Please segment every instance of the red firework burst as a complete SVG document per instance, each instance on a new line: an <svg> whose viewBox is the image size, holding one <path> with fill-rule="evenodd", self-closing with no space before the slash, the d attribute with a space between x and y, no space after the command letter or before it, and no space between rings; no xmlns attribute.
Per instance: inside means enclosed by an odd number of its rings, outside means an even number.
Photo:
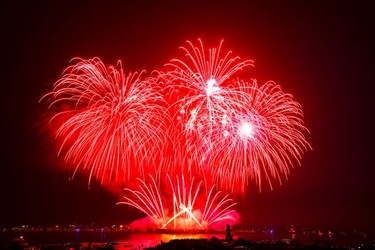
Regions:
<svg viewBox="0 0 375 250"><path fill-rule="evenodd" d="M216 133L217 128L221 126L231 112L247 105L240 102L243 93L233 88L231 78L244 69L253 65L253 60L242 60L237 56L233 56L231 51L223 54L222 47L223 41L219 44L218 48L205 49L201 40L199 39L199 46L195 47L192 43L188 41L188 47L180 47L185 53L186 60L178 59L173 59L166 65L167 71L160 73L159 78L164 87L165 96L169 103L169 110L174 123L174 132L175 142L181 150L175 152L175 159L179 160L171 165L183 168L182 172L186 170L200 172L206 154L201 146L202 142L209 140L209 134ZM199 169L192 169L193 166Z"/></svg>
<svg viewBox="0 0 375 250"><path fill-rule="evenodd" d="M179 147L185 151L188 161L181 160L181 152L176 152L182 168L192 171L192 165L199 169L198 173L203 172L221 186L234 192L239 190L244 191L250 180L254 180L260 189L263 178L267 181L272 189L272 178L281 181L281 176L287 177L295 159L298 163L303 153L310 147L303 133L307 130L302 122L303 115L300 104L293 100L292 95L282 92L280 86L271 81L259 87L255 80L248 82L233 78L236 73L252 65L252 60L245 60L241 61L239 57L232 57L231 52L221 55L222 43L216 48L205 50L200 39L197 47L188 41L188 48L182 47L187 60L173 59L166 66L172 70L163 73L161 78L166 90L172 113L173 121L176 125Z"/></svg>
<svg viewBox="0 0 375 250"><path fill-rule="evenodd" d="M102 182L123 182L137 176L143 176L144 173L154 169L166 143L166 131L168 119L165 115L163 100L156 88L152 86L153 78L143 78L144 72L125 74L119 61L117 67L111 66L106 67L100 59L96 58L85 60L77 58L74 64L70 66L63 72L63 76L55 83L53 91L44 96L51 102L50 107L55 107L55 113L51 121L58 120L56 135L61 141L58 154L64 153L64 157L67 162L75 166L76 170L80 168L89 171L89 179L94 177Z"/></svg>
<svg viewBox="0 0 375 250"><path fill-rule="evenodd" d="M203 134L204 140L199 140L200 145L197 150L204 152L204 163L213 179L222 187L233 191L244 190L252 180L261 188L263 179L272 187L273 180L277 180L281 183L283 177L287 178L294 161L299 164L303 153L311 147L302 133L307 130L302 121L303 116L300 105L292 99L292 95L284 93L279 86L273 82L268 82L260 86L254 81L250 83L239 81L242 94L238 106L225 116L225 120L218 126L214 132L209 131Z"/></svg>
<svg viewBox="0 0 375 250"><path fill-rule="evenodd" d="M174 229L206 229L212 224L223 221L235 221L234 212L232 207L236 205L228 195L223 195L221 191L215 191L215 185L209 188L203 185L203 181L196 182L194 176L190 179L183 176L177 176L174 180L168 175L158 182L150 175L149 181L138 179L140 184L135 189L125 188L125 192L124 201L118 203L132 206L146 214L154 223L158 228L163 229L167 228ZM163 185L168 181L170 185Z"/></svg>

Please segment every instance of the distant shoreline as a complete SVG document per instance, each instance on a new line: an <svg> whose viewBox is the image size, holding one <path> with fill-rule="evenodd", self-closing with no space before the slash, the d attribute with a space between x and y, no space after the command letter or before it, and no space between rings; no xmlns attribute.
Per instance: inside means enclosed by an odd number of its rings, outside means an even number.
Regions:
<svg viewBox="0 0 375 250"><path fill-rule="evenodd" d="M39 228L23 228L25 229L5 230L0 231L0 245L5 246L23 242L35 246L48 245L59 246L73 244L79 244L84 246L95 243L102 246L108 243L117 243L121 246L128 244L133 246L154 247L160 244L176 240L198 240L209 241L214 238L217 241L224 241L225 237L225 231L207 231L187 230L183 231L179 230L151 230L147 231L125 229L107 230L104 228L62 228L51 230ZM362 244L367 244L375 241L366 234L358 231L352 232L344 232L334 231L331 236L325 231L320 233L316 230L307 230L303 231L299 230L295 233L291 234L285 229L263 229L241 230L232 230L233 241L243 240L257 246L274 243L281 244L291 243L309 246L316 244L329 245L336 247L346 247L344 246L356 247Z"/></svg>

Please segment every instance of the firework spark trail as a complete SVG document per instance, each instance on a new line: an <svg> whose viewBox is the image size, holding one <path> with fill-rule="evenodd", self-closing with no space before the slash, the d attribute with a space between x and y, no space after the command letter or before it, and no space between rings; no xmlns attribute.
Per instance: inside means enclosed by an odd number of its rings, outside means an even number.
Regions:
<svg viewBox="0 0 375 250"><path fill-rule="evenodd" d="M138 177L137 179L140 183L138 186L139 190L134 190L129 188L125 188L124 191L129 193L130 195L124 197L124 201L116 203L119 204L125 204L136 208L146 214L155 224L161 228L164 226L167 219L164 212L165 208L163 205L161 194L159 189L154 178L150 174L151 183L148 183Z"/></svg>
<svg viewBox="0 0 375 250"><path fill-rule="evenodd" d="M65 152L65 160L76 166L76 171L80 168L89 170L89 180L94 177L102 182L108 181L123 182L137 175L143 176L146 168L155 165L163 150L163 146L167 140L165 132L168 120L165 114L163 100L156 88L151 86L153 78L142 79L144 72L125 75L119 61L117 67L111 66L106 67L100 59L96 58L85 60L77 58L75 64L68 67L63 73L62 78L55 83L53 91L42 97L51 101L50 108L54 106L58 113L50 120L52 121L58 117L63 117L64 122L57 128L56 137L63 138L58 155ZM69 109L64 111L61 105L68 105Z"/></svg>
<svg viewBox="0 0 375 250"><path fill-rule="evenodd" d="M230 199L228 194L223 197L221 195L221 191L214 193L214 191L216 187L212 186L209 192L203 212L202 220L206 225L207 227L214 223L221 221L227 220L231 220L235 221L234 217L232 216L233 212L232 207L236 205L232 199L231 198Z"/></svg>
<svg viewBox="0 0 375 250"><path fill-rule="evenodd" d="M223 196L221 191L216 191L214 184L208 191L202 181L196 182L194 177L188 182L184 176L176 176L175 181L167 175L166 177L169 183L169 190L167 187L161 188L153 177L149 175L150 182L138 178L139 183L138 187L134 189L128 188L123 189L126 193L123 201L116 203L132 206L145 213L160 228L176 228L192 229L196 228L205 229L214 223L220 221L226 221L230 220L235 221L233 216L234 210L231 208L237 204L227 195ZM196 214L199 209L203 209L200 213ZM173 207L173 213L169 210ZM204 201L205 205L199 204Z"/></svg>
<svg viewBox="0 0 375 250"><path fill-rule="evenodd" d="M181 181L177 175L176 177L176 181L174 184L171 178L167 176L172 190L173 198L174 215L163 227L167 226L173 220L175 224L176 218L180 219L182 218L186 220L190 218L194 220L201 229L202 225L195 217L192 212L197 197L201 187L201 182L199 182L197 186L194 186L194 177L191 181L190 186L186 185L184 176L181 176ZM178 211L177 213L174 211Z"/></svg>

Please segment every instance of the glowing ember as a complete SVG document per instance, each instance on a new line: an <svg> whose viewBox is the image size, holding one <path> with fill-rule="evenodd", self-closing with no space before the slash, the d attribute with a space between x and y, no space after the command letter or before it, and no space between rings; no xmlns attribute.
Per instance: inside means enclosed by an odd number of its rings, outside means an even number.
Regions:
<svg viewBox="0 0 375 250"><path fill-rule="evenodd" d="M243 122L240 127L239 130L239 135L244 138L248 137L249 138L253 139L255 133L253 125L249 122Z"/></svg>
<svg viewBox="0 0 375 250"><path fill-rule="evenodd" d="M217 86L215 86L217 83L215 79L211 79L207 81L207 88L205 89L206 91L206 93L208 97L215 93L216 92L217 92L221 89Z"/></svg>

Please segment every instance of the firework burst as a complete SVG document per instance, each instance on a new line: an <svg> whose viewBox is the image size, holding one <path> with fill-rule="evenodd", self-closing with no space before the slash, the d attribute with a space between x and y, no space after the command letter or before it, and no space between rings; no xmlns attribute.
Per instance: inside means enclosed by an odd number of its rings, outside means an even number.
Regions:
<svg viewBox="0 0 375 250"><path fill-rule="evenodd" d="M223 123L227 122L227 117L241 105L245 105L240 103L242 93L235 90L231 84L231 78L244 69L253 65L253 61L249 60L242 60L237 56L233 56L231 51L223 54L222 47L223 40L217 48L205 49L201 40L199 40L199 46L195 47L194 44L188 41L188 47L180 47L185 53L186 60L178 59L173 59L166 65L167 71L160 74L159 78L165 87L166 97L170 104L169 109L175 125L175 137L181 139L175 141L183 151L187 160L181 159L180 152L174 157L179 160L179 166L188 166L187 170L192 171L193 160L199 163L194 166L201 166L200 162L204 159L205 152L196 149L200 142L209 140L210 134L216 133L218 127L221 127Z"/></svg>
<svg viewBox="0 0 375 250"><path fill-rule="evenodd" d="M228 81L233 75L247 67L252 66L253 61L249 60L241 61L239 57L234 57L230 51L222 56L222 40L218 48L213 48L206 51L201 40L199 40L200 47L195 47L192 43L188 41L189 48L180 47L186 54L187 62L180 59L173 59L165 65L170 70L160 75L165 84L170 103L170 108L174 114L175 119L184 121L183 126L184 132L197 131L201 126L209 127L212 131L215 124L220 123L226 114L236 104L236 91L231 90L230 81Z"/></svg>
<svg viewBox="0 0 375 250"><path fill-rule="evenodd" d="M239 90L243 93L238 100L237 109L233 109L231 113L226 116L226 121L216 128L215 132L208 131L204 136L205 140L200 141L198 150L204 153L204 163L208 166L209 172L213 179L223 188L229 189L233 192L239 190L243 192L250 182L255 182L261 188L264 179L272 189L273 180L278 180L281 185L282 178L288 178L289 172L295 162L299 164L302 156L310 147L304 136L303 132L308 131L302 121L303 115L300 104L293 100L292 95L284 93L279 86L273 82L268 82L260 86L254 81L250 83L238 81Z"/></svg>
<svg viewBox="0 0 375 250"><path fill-rule="evenodd" d="M216 191L214 184L208 189L203 183L203 181L195 181L195 178L187 179L183 176L178 176L174 179L170 178L169 175L166 176L168 180L159 183L149 174L149 181L138 179L140 184L135 189L127 188L124 189L125 193L124 200L118 203L132 206L146 214L154 223L159 229L206 229L213 224L222 221L235 221L233 207L237 204L227 195L223 195L221 191ZM168 181L169 185L165 185Z"/></svg>
<svg viewBox="0 0 375 250"><path fill-rule="evenodd" d="M279 86L273 82L268 82L260 87L254 79L249 82L234 78L237 73L253 65L251 60L242 60L238 57L231 56L232 51L222 54L222 41L217 48L205 50L203 43L200 39L197 48L190 41L187 48L181 47L185 54L185 60L179 59L172 59L166 66L169 70L161 74L172 112L172 116L177 129L176 136L180 147L184 151L187 161L183 159L178 151L176 156L182 169L186 168L194 173L204 172L207 177L218 183L220 187L234 192L239 190L243 192L248 185L249 181L253 181L261 188L263 178L272 187L272 180L276 179L281 182L282 176L287 177L294 161L299 162L303 153L310 147L303 134L307 130L302 122L303 115L300 104L293 100L292 95L284 93ZM194 171L195 166L199 171Z"/></svg>
<svg viewBox="0 0 375 250"><path fill-rule="evenodd" d="M96 58L85 60L77 58L74 64L70 66L63 72L63 76L55 84L52 92L42 98L51 101L50 108L54 107L55 114L50 121L58 120L59 124L55 133L61 141L58 154L64 154L65 161L74 165L77 170L81 168L89 171L89 179L94 177L102 182L110 181L117 182L123 182L134 176L143 175L146 168L155 166L156 160L161 153L166 141L165 131L167 126L168 119L165 115L162 98L155 87L152 87L152 78L143 79L144 72L125 75L120 61L116 67L112 66L106 67L100 59Z"/></svg>

